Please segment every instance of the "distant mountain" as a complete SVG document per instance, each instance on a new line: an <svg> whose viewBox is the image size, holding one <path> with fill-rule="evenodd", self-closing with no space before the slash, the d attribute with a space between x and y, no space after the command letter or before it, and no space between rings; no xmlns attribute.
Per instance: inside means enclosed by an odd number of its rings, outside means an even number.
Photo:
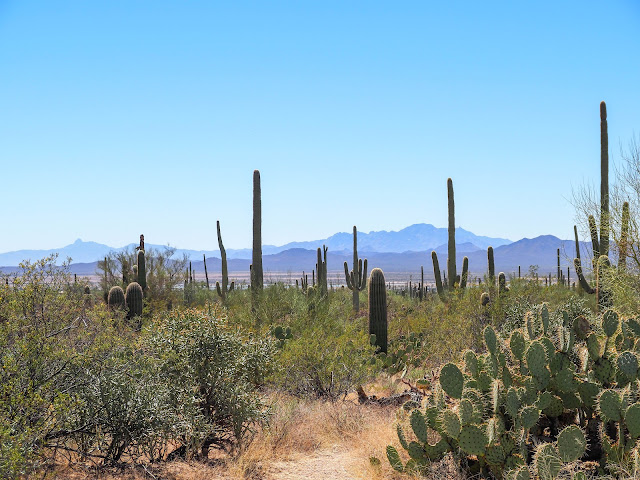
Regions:
<svg viewBox="0 0 640 480"><path fill-rule="evenodd" d="M446 252L447 229L435 227L429 224L415 224L399 231L358 232L358 251L395 253L410 252L430 252L434 249L439 252ZM91 263L101 259L110 252L136 248L137 243L132 243L123 247L116 248L94 242L85 242L79 239L72 244L60 248L44 250L22 250L0 254L0 266L15 266L27 259L34 261L55 253L59 253L59 262L71 258L74 263ZM263 245L263 255L270 255L294 249L314 250L324 244L334 253L343 253L352 252L353 240L352 232L344 233L335 234L325 239L303 242L292 242L282 246ZM511 243L508 239L478 236L461 228L456 228L456 236L459 252L470 252L485 249L491 244L494 248ZM219 250L199 250L177 249L175 253L176 258L186 254L191 261L203 259L203 255L209 257L220 257ZM228 259L251 259L251 249L233 249L227 248ZM147 243L147 248L164 249L164 246Z"/></svg>
<svg viewBox="0 0 640 480"><path fill-rule="evenodd" d="M561 267L566 276L566 268L570 266L570 280L575 280L575 272L573 268L574 242L569 240L562 240L549 234L530 239L524 239L494 249L496 274L502 271L509 275L517 275L518 266L521 266L522 275L526 275L530 266L538 265L537 271L541 278L551 273L555 277L557 266L557 248L561 251ZM384 252L375 252L360 250L359 257L367 258L369 273L374 267L382 268L389 277L397 279L419 279L420 267L424 267L425 281L433 282L433 271L430 251ZM266 274L291 272L296 277L303 271L309 274L315 268L316 258L316 250L293 248L276 253L263 255L263 266ZM487 273L487 251L468 243L461 243L456 246L456 260L459 273L464 255L469 258L469 268L471 277L481 277ZM344 261L351 267L353 252L345 250L336 252L330 249L327 256L329 276L332 282L342 282ZM229 259L229 270L231 278L248 277L250 259ZM212 255L207 255L207 269L212 280L219 279L221 271L221 259ZM79 275L91 275L96 272L97 262L73 263L70 271ZM441 269L446 264L447 245L443 244L435 248L439 256ZM192 262L193 269L201 275L204 271L204 265L201 256ZM588 258L591 251L591 243L581 242L582 258ZM4 273L14 271L16 267L2 267Z"/></svg>
<svg viewBox="0 0 640 480"><path fill-rule="evenodd" d="M358 232L358 249L363 251L376 252L398 253L410 251L430 251L446 243L448 239L448 233L447 228L439 228L429 224L415 224L398 231ZM331 251L351 251L353 247L353 232L341 232L322 240L289 243L280 247L283 251L292 248L315 249L325 244ZM489 246L495 247L512 243L509 239L478 236L458 226L456 230L456 242L460 244L470 244L479 249L485 249Z"/></svg>
<svg viewBox="0 0 640 480"><path fill-rule="evenodd" d="M576 279L573 264L573 259L575 255L575 242L571 240L563 240L551 235L544 235L531 239L525 238L513 243L494 248L494 257L496 276L501 270L506 274L513 273L517 274L519 265L523 276L528 272L530 266L538 266L538 274L542 277L550 273L555 277L557 270L557 249L560 248L560 259L561 267L566 276L566 269L570 266L570 278ZM487 271L487 255L486 251L472 253L468 255L471 271L477 271L476 265L483 265L483 271ZM581 253L586 257L591 253L591 242L581 242Z"/></svg>

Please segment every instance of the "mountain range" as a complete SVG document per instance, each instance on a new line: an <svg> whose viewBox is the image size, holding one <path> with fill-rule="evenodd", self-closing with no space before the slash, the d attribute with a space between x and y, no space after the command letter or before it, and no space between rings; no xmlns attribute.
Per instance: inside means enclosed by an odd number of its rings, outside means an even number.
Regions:
<svg viewBox="0 0 640 480"><path fill-rule="evenodd" d="M512 242L506 239L477 236L459 227L456 231L457 265L460 272L463 256L469 257L469 270L473 276L483 276L487 270L487 246L493 246L496 270L516 275L520 266L524 276L531 266L537 266L538 273L542 276L552 273L555 277L557 266L557 248L561 253L561 266L566 275L567 266L571 266L570 277L576 278L572 265L575 247L574 242L547 235ZM418 279L423 265L426 279L433 280L431 251L435 250L439 256L441 268L446 265L447 247L447 229L419 223L396 232L384 232L358 233L358 249L359 257L368 259L369 270L377 266L390 274L408 274ZM317 246L328 245L328 268L338 279L345 260L351 268L353 238L351 233L338 233L326 239L304 242L293 242L280 246L263 246L263 264L265 272L311 272L315 267ZM47 250L25 250L0 254L0 265L4 265L2 271L10 271L23 259L37 260L53 253L59 253L59 259L72 258L71 272L81 275L95 274L97 262L110 252L134 248L138 243L116 248L94 242L77 241L63 248ZM176 249L177 256L187 255L196 271L204 272L203 255L207 257L207 269L214 276L222 270L218 250L206 251ZM228 249L229 271L245 275L249 270L251 249ZM581 242L582 255L588 256L591 245L586 242ZM164 247L147 243L147 249Z"/></svg>
<svg viewBox="0 0 640 480"><path fill-rule="evenodd" d="M447 242L447 229L435 227L429 224L416 224L398 231L358 232L358 249L362 251L401 253L407 251L430 251ZM99 260L112 251L119 251L136 248L138 242L120 247L113 247L91 241L86 242L79 239L65 247L42 250L23 250L0 253L0 266L16 266L25 259L33 261L43 258L54 253L58 253L60 262L70 256L73 262L87 263ZM341 232L324 239L300 242L291 242L281 246L263 245L263 255L275 254L295 248L313 250L325 244L331 252L352 251L353 245L352 233ZM461 228L456 228L456 242L474 245L476 249L485 249L490 245L494 247L511 243L508 239L479 236ZM201 260L203 255L220 257L219 250L198 250L176 249L175 255L180 257L185 253L190 260ZM251 259L252 253L251 249L236 249L226 248L228 259ZM166 247L146 242L146 248L162 249Z"/></svg>

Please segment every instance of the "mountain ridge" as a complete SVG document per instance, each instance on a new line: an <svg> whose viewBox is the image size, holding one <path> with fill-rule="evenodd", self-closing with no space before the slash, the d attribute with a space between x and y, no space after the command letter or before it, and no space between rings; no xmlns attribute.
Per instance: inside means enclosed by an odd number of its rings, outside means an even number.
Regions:
<svg viewBox="0 0 640 480"><path fill-rule="evenodd" d="M386 231L358 232L358 247L359 251L394 253L429 251L441 248L447 241L447 229L423 223L409 226L397 231ZM74 263L90 263L101 259L113 251L117 252L134 248L138 243L131 243L122 247L112 247L92 241L84 241L78 239L71 244L64 247L38 250L34 249L0 253L0 266L16 266L24 260L34 261L55 253L59 254L58 263L70 256ZM262 245L263 255L275 254L294 248L313 250L325 244L332 252L351 251L353 247L353 233L339 232L324 239L288 243L282 246ZM509 239L479 236L458 226L456 230L456 241L461 244L471 244L477 249L485 249L490 245L496 247L511 243ZM219 256L219 249L208 250L176 249L176 256L187 254L190 260L198 260L205 256ZM251 249L236 249L226 248L228 259L251 259ZM161 249L167 246L146 243L148 248ZM467 251L472 251L473 247L467 247Z"/></svg>

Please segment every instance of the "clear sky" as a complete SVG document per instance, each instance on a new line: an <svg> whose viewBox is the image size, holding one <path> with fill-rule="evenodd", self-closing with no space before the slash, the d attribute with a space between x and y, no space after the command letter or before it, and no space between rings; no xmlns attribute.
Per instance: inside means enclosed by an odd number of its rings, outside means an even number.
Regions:
<svg viewBox="0 0 640 480"><path fill-rule="evenodd" d="M217 249L215 221L220 219L227 248L251 246L252 170L261 170L263 202L263 244L322 238L357 225L360 231L397 230L417 222L446 226L446 178L454 178L457 224L477 234L518 239L547 233L571 239L575 213L569 201L572 188L587 183L599 185L599 101L608 102L611 159L619 159L619 146L640 130L640 4L636 0L588 1L310 2L110 1L0 1L0 152L2 160L2 230L0 251L60 247L80 238L118 246L133 242L144 232L147 242L184 248Z"/></svg>

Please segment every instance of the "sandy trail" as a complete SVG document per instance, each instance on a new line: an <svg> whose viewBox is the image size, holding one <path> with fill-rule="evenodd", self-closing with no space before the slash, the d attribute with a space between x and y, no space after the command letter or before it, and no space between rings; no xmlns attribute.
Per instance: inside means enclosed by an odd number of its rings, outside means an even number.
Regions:
<svg viewBox="0 0 640 480"><path fill-rule="evenodd" d="M353 472L358 470L352 453L337 445L331 448L318 451L306 456L300 455L290 460L274 462L265 473L264 480L299 480L303 479L312 480L357 480L362 477L354 476Z"/></svg>

